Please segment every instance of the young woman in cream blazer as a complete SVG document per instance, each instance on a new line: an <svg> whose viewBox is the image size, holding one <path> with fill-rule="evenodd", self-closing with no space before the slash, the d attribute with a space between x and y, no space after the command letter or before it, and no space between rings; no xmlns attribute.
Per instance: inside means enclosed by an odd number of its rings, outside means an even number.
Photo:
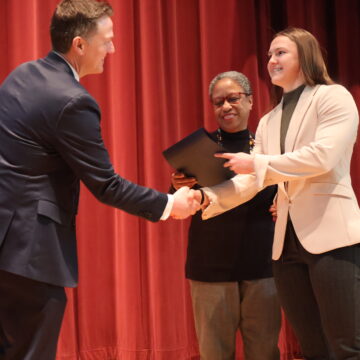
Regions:
<svg viewBox="0 0 360 360"><path fill-rule="evenodd" d="M268 69L273 84L283 88L283 98L275 108L261 119L256 134L256 145L252 155L242 153L218 155L228 160L226 166L239 174L229 181L211 188L204 188L207 207L203 212L204 219L214 216L250 199L261 189L271 184L278 184L278 193L275 202L277 216L273 248L274 274L281 303L295 331L306 359L360 359L360 210L351 184L350 165L353 148L356 139L359 116L355 103L350 93L343 87L332 82L328 75L318 42L308 31L296 28L289 28L275 35L270 47Z"/></svg>

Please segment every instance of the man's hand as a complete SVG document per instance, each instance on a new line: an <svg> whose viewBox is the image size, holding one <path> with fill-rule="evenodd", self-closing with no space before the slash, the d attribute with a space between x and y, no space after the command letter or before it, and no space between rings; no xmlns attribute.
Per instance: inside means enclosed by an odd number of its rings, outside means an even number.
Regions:
<svg viewBox="0 0 360 360"><path fill-rule="evenodd" d="M195 191L190 189L186 186L182 187L174 193L174 201L172 209L170 214L173 218L178 219L184 219L196 213L200 209L200 205L198 201L195 196Z"/></svg>
<svg viewBox="0 0 360 360"><path fill-rule="evenodd" d="M192 177L186 177L184 173L178 172L176 172L171 175L171 181L173 188L177 190L184 186L191 188L196 184L197 184L197 182L196 178Z"/></svg>
<svg viewBox="0 0 360 360"><path fill-rule="evenodd" d="M228 167L233 171L238 174L248 174L254 172L254 159L252 155L246 153L241 152L237 153L218 153L213 156L220 158L228 159L228 160L224 165L224 167Z"/></svg>

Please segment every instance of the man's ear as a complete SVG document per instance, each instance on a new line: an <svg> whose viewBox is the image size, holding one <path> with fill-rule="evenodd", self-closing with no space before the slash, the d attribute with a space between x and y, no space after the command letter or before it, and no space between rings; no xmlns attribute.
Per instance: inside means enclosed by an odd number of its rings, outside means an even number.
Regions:
<svg viewBox="0 0 360 360"><path fill-rule="evenodd" d="M85 41L82 37L78 36L77 36L73 39L72 43L72 47L75 52L80 55L82 55L84 54L85 46Z"/></svg>

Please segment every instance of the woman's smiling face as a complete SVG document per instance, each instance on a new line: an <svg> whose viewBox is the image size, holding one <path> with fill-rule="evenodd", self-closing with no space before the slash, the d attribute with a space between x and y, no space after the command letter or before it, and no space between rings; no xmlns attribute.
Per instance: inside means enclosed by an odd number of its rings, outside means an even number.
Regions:
<svg viewBox="0 0 360 360"><path fill-rule="evenodd" d="M291 40L286 36L281 35L274 38L270 46L269 53L268 70L272 83L283 88L285 92L288 92L295 89L304 83L304 77L300 65L297 47L295 42Z"/></svg>

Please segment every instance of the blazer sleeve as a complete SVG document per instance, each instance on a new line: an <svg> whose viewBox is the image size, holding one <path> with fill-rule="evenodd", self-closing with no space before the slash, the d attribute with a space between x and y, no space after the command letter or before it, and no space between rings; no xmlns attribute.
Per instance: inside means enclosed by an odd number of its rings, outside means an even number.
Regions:
<svg viewBox="0 0 360 360"><path fill-rule="evenodd" d="M348 149L353 147L356 139L359 118L356 105L350 93L343 87L339 85L322 86L317 95L316 103L317 109L316 117L307 120L318 122L314 140L308 144L301 146L292 152L288 152L281 155L268 155L264 146L263 137L264 132L263 128L267 126L267 114L260 122L256 134L256 145L254 151L254 157L255 173L246 175L238 175L228 181L213 187L204 189L210 200L210 204L203 214L204 219L217 215L251 199L257 192L267 186L283 182L309 178L318 176L331 170L337 165Z"/></svg>
<svg viewBox="0 0 360 360"><path fill-rule="evenodd" d="M220 214L236 207L252 199L260 191L267 186L265 180L262 185L259 185L255 174L240 174L227 181L211 187L205 187L203 190L209 198L210 202L209 206L203 211L202 216L204 220ZM267 116L265 115L261 120L257 129L255 139L255 146L253 150L253 154L259 154L263 152L262 135L263 124L266 123Z"/></svg>
<svg viewBox="0 0 360 360"><path fill-rule="evenodd" d="M294 151L285 153L281 155L268 155L260 153L256 154L254 161L257 180L259 187L270 184L314 177L330 171L337 165L349 147L352 149L356 140L359 117L356 105L350 93L343 87L339 85L331 85L327 86L322 86L317 93L317 118L309 120L318 122L316 133L313 141L306 145L300 147Z"/></svg>
<svg viewBox="0 0 360 360"><path fill-rule="evenodd" d="M101 135L100 120L100 111L96 103L89 94L84 93L72 98L63 108L57 119L53 142L57 150L72 169L97 199L106 204L123 210L131 214L143 217L152 221L158 221L163 213L167 203L167 195L151 189L132 183L115 173Z"/></svg>

